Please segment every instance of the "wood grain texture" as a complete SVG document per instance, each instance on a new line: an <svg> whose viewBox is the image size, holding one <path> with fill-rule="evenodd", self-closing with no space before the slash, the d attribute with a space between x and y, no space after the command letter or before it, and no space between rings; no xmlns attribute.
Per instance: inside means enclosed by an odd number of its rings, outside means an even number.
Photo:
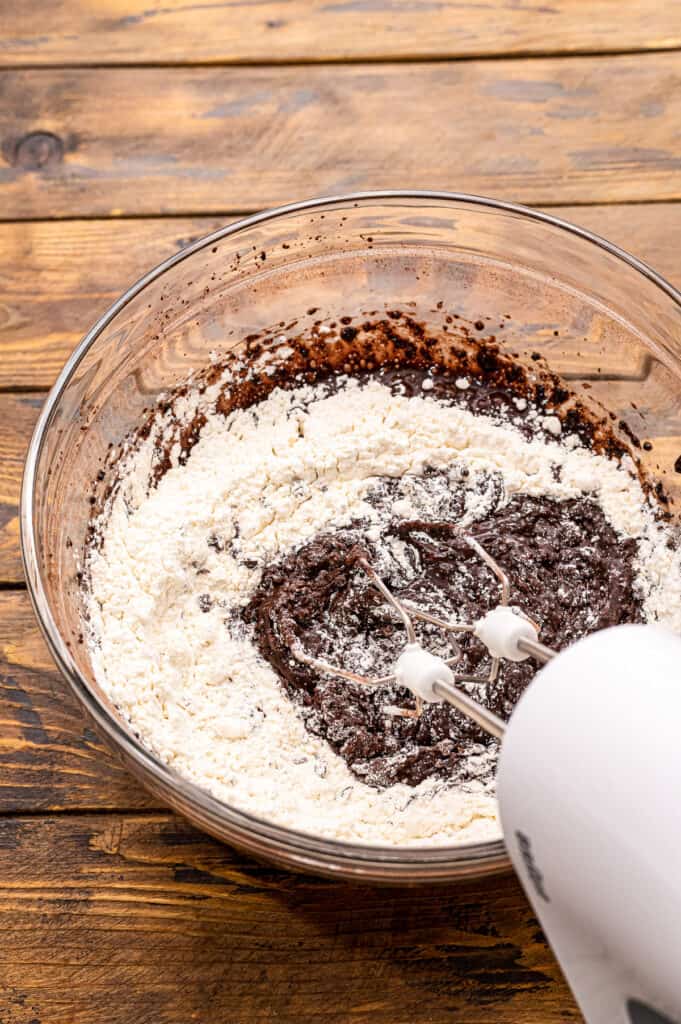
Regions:
<svg viewBox="0 0 681 1024"><path fill-rule="evenodd" d="M660 200L681 197L681 52L602 58L260 68L197 68L6 71L0 78L0 177L4 219L135 214L206 214L257 208L324 193L415 185L506 197L531 204Z"/></svg>
<svg viewBox="0 0 681 1024"><path fill-rule="evenodd" d="M20 549L18 507L24 458L29 439L44 399L44 394L0 394L0 582L15 582L23 579ZM4 354L4 346L0 332L0 353Z"/></svg>
<svg viewBox="0 0 681 1024"><path fill-rule="evenodd" d="M0 592L0 813L49 811L79 808L103 809L114 808L148 808L156 804L133 780L95 734L68 687L54 666L39 630L26 591Z"/></svg>
<svg viewBox="0 0 681 1024"><path fill-rule="evenodd" d="M65 360L87 329L127 285L177 249L227 222L228 218L196 218L55 222L0 224L0 353L0 388L22 387L41 388L50 387ZM681 286L681 269L678 259L678 239L681 235L681 204L645 204L629 206L566 207L552 211L603 235L648 262L672 282ZM9 445L12 481L18 480L17 448L25 442L17 440L10 417L4 444ZM8 483L3 477L4 467L0 464L2 499L5 503ZM0 567L3 557L0 539Z"/></svg>
<svg viewBox="0 0 681 1024"><path fill-rule="evenodd" d="M0 224L0 353L0 387L50 387L62 366L66 357L98 317L125 288L162 260L195 239L228 222L228 217L217 219L208 218L137 221L89 221Z"/></svg>
<svg viewBox="0 0 681 1024"><path fill-rule="evenodd" d="M534 203L613 203L560 212L628 247L681 284L675 248L681 204L618 206L616 202L681 198L681 54L429 64L325 66L319 62L668 49L681 46L681 0L594 0L436 0L209 0L46 0L4 4L0 20L0 67L150 63L250 63L311 62L312 67L212 68L4 71L0 77L0 220L0 241L0 390L48 387L78 338L130 281L193 238L212 230L228 213L336 190L417 185L477 191ZM0 926L11 936L0 957L0 1020L9 1024L181 1024L189 1022L344 1024L452 1024L565 1024L582 1020L513 877L414 891L353 888L262 868L154 806L93 732L50 659L24 591L0 591ZM0 582L20 581L17 508L23 454L43 397L36 392L0 395ZM166 214L176 219L32 222L36 219Z"/></svg>
<svg viewBox="0 0 681 1024"><path fill-rule="evenodd" d="M58 64L81 65L137 63L185 63L190 55L195 62L260 62L439 57L558 52L620 51L628 49L669 48L681 45L681 9L678 0L651 3L647 0L552 0L550 5L541 0L490 0L474 4L460 0L341 0L332 4L323 0L283 0L254 4L248 0L191 4L184 0L71 0L53 0L48 4L26 1L6 7L0 26L0 66Z"/></svg>
<svg viewBox="0 0 681 1024"><path fill-rule="evenodd" d="M129 1024L185 1024L189 1021L296 1024L409 1024L413 1021L443 1024L466 1020L466 1024L564 1024L581 1020L516 880L511 877L417 890L356 887L300 877L261 867L201 835L172 816L92 817L0 820L0 927L13 934L0 959L0 979L11 1024Z"/></svg>

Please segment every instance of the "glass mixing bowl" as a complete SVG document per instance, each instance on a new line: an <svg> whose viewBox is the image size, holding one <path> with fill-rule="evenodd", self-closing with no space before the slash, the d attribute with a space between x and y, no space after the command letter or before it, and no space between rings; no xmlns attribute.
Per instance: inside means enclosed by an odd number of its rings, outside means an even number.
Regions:
<svg viewBox="0 0 681 1024"><path fill-rule="evenodd" d="M604 406L625 443L632 433L645 442L636 452L647 471L663 483L673 510L681 492L681 379L681 295L645 265L600 238L550 216L505 203L463 195L425 192L387 192L336 197L287 206L242 220L195 243L157 267L130 288L91 329L66 364L44 406L27 455L21 506L22 545L28 589L51 653L75 693L130 771L160 799L214 836L278 865L339 877L405 884L489 873L509 866L502 840L446 847L391 848L328 840L279 827L220 802L172 771L144 747L96 684L80 634L81 600L78 571L90 514L89 487L108 450L140 422L144 409L210 359L243 349L246 336L281 322L316 320L400 307L426 322L439 306L473 323L485 317L485 332L504 323L497 342L531 370L538 354L602 415Z"/></svg>

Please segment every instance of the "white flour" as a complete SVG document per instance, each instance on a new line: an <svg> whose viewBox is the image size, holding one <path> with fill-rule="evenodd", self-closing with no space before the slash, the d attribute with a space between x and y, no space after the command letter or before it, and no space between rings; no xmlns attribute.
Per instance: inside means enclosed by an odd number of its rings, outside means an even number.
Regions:
<svg viewBox="0 0 681 1024"><path fill-rule="evenodd" d="M172 449L172 467L153 490L148 487L159 439L173 435L169 416L129 458L125 477L101 523L103 543L91 556L90 651L97 679L145 743L167 763L223 801L280 824L329 837L390 844L448 844L500 837L496 804L490 785L483 781L456 788L433 778L413 788L402 783L380 791L361 783L324 741L309 734L271 667L263 660L247 635L228 625L229 610L245 605L258 584L262 565L305 542L325 527L343 525L362 515L378 536L380 512L365 499L378 475L405 479L392 512L409 519L418 505L418 478L428 466L455 472L463 460L471 472L500 472L507 492L568 498L588 494L598 501L611 524L621 536L641 538L637 574L647 619L660 619L681 632L681 577L678 554L667 547L667 533L656 524L639 485L627 467L587 451L574 436L557 441L561 421L545 416L544 438L527 441L514 426L435 401L430 397L400 397L376 380L362 386L350 378L335 395L321 387L275 392L258 407L224 416L213 410L216 389L184 398L179 414L189 419L198 408L208 416L200 438L183 466L179 444ZM470 521L485 514L484 495L475 499L464 514ZM494 752L481 747L478 760L481 778ZM214 604L203 612L198 599L208 593Z"/></svg>

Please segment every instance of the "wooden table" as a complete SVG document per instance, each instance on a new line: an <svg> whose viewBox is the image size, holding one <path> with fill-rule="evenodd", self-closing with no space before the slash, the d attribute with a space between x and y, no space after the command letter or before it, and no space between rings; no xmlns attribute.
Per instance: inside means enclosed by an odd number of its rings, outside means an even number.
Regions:
<svg viewBox="0 0 681 1024"><path fill-rule="evenodd" d="M187 242L242 212L302 197L359 188L425 187L471 191L551 208L627 247L681 285L681 2L677 0L278 0L0 0L0 636L0 928L0 1021L4 1024L254 1024L259 1021L312 1024L450 1024L552 1024L581 1018L514 878L413 891L353 888L264 868L204 837L154 802L123 771L93 733L50 661L29 607L19 556L17 508L23 454L44 395L76 340L127 283Z"/></svg>

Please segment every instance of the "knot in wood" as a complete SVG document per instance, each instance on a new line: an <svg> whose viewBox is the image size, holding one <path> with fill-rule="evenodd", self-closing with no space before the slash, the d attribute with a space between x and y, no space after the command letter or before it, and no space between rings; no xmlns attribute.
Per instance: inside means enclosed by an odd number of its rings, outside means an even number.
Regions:
<svg viewBox="0 0 681 1024"><path fill-rule="evenodd" d="M64 143L58 136L50 132L36 131L27 134L15 142L12 164L27 170L38 170L58 164L63 160L64 148Z"/></svg>

